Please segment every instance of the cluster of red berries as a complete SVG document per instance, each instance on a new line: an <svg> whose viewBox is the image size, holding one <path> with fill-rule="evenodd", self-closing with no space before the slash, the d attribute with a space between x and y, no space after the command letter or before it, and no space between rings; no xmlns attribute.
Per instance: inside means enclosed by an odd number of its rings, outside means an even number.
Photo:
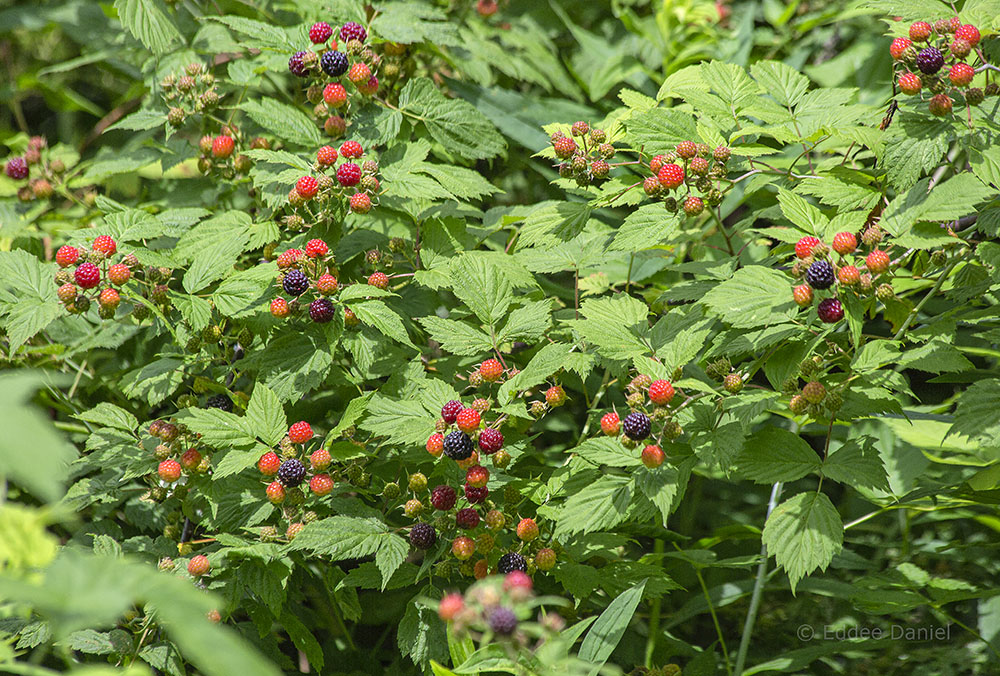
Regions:
<svg viewBox="0 0 1000 676"><path fill-rule="evenodd" d="M312 239L307 242L304 250L293 248L283 252L275 259L279 271L275 282L291 300L279 295L270 302L270 313L277 318L284 318L300 314L307 310L310 319L317 323L326 323L332 320L336 313L336 307L331 299L340 289L340 284L334 274L336 270L328 245L321 239ZM348 311L345 307L345 318Z"/></svg>
<svg viewBox="0 0 1000 676"><path fill-rule="evenodd" d="M910 25L907 37L896 37L890 45L890 54L895 61L906 67L899 70L897 80L900 90L906 95L919 95L925 89L931 93L928 105L931 113L937 116L943 116L952 112L954 100L949 94L962 93L967 105L979 105L987 95L997 95L998 86L993 82L984 89L970 86L979 69L965 61L972 55L974 63L983 58L983 53L978 48L981 38L979 29L971 24L964 24L957 17L937 21L933 24L921 20Z"/></svg>
<svg viewBox="0 0 1000 676"><path fill-rule="evenodd" d="M579 121L571 125L571 136L567 136L561 131L555 132L550 138L555 155L561 162L558 166L560 176L564 178L572 178L581 186L586 186L596 181L600 181L608 178L611 165L607 162L614 157L616 150L612 144L607 142L607 136L604 130L590 127L587 122Z"/></svg>
<svg viewBox="0 0 1000 676"><path fill-rule="evenodd" d="M706 206L713 207L722 202L721 182L726 176L726 165L731 155L731 149L722 145L712 150L707 144L690 141L682 141L676 145L675 150L664 155L657 155L650 160L648 166L653 175L643 179L643 191L650 197L662 200L667 210L673 213L681 211L688 216L694 217L702 213ZM683 189L685 195L673 196L672 191ZM696 190L700 195L691 194Z"/></svg>
<svg viewBox="0 0 1000 676"><path fill-rule="evenodd" d="M211 460L207 450L197 445L197 436L192 433L182 424L165 420L155 420L148 426L148 433L154 440L153 456L158 463L155 475L149 475L152 486L150 498L160 503L169 496L182 497L187 491L186 481L181 477L205 474L211 470Z"/></svg>
<svg viewBox="0 0 1000 676"><path fill-rule="evenodd" d="M313 201L325 209L331 201L339 205L345 200L351 211L356 214L367 214L373 206L372 198L380 191L381 185L377 176L379 167L378 162L374 160L360 161L364 154L363 146L356 141L345 141L337 148L327 145L318 149L314 166L319 176L307 175L298 179L288 198L289 205L296 210L294 217L286 217L285 221L293 230L306 225L305 220L297 210ZM309 212L309 218L317 216Z"/></svg>
<svg viewBox="0 0 1000 676"><path fill-rule="evenodd" d="M270 142L262 137L254 137L246 146L237 128L231 125L226 125L221 130L220 134L215 136L205 135L199 139L198 146L200 153L198 161L198 168L203 174L218 173L221 177L230 179L239 174L247 174L254 164L248 155L238 152L238 147L247 147L251 150L269 150L271 146Z"/></svg>
<svg viewBox="0 0 1000 676"><path fill-rule="evenodd" d="M66 170L66 164L59 158L48 158L45 152L48 146L46 138L41 136L34 136L29 139L27 147L23 155L11 157L6 163L5 172L8 178L16 181L29 181L26 185L20 187L17 194L20 201L46 200L52 197L55 192L52 181L57 181ZM37 166L37 170L40 175L28 180L31 173L30 166Z"/></svg>
<svg viewBox="0 0 1000 676"><path fill-rule="evenodd" d="M640 458L647 467L652 468L658 467L665 459L664 453L658 444L661 439L672 441L681 436L683 429L675 418L676 408L675 403L676 389L669 380L661 379L653 380L649 375L641 374L633 378L627 387L626 399L631 411L622 419L616 411L605 413L600 420L601 431L605 436L620 437L623 444L629 448L635 448L646 439L654 437L658 443L646 445L641 452Z"/></svg>
<svg viewBox="0 0 1000 676"><path fill-rule="evenodd" d="M347 124L345 119L350 103L348 93L343 83L344 77L351 84L356 92L365 97L373 96L379 89L377 73L383 58L369 46L364 44L368 37L366 28L354 22L347 22L340 27L335 38L333 27L326 22L317 22L310 28L309 37L316 51L306 50L295 52L290 58L288 64L289 71L297 77L309 79L311 83L307 90L307 98L315 107L313 112L317 119L325 119L323 125L326 133L332 137L339 137L345 132Z"/></svg>
<svg viewBox="0 0 1000 676"><path fill-rule="evenodd" d="M469 374L468 378L468 382L471 387L478 387L483 384L501 383L507 375L505 367L499 360L491 358L483 361L478 367ZM510 375L516 375L516 371Z"/></svg>
<svg viewBox="0 0 1000 676"><path fill-rule="evenodd" d="M462 637L473 637L485 641L493 639L516 640L527 640L518 636L519 620L528 618L532 611L533 585L531 577L523 571L514 570L503 576L493 576L478 582L462 594L454 592L445 595L438 604L438 615L444 621L449 623L452 632ZM553 636L564 628L564 622L559 615L542 613L539 617L539 625L548 634Z"/></svg>
<svg viewBox="0 0 1000 676"><path fill-rule="evenodd" d="M895 296L891 283L885 275L889 272L891 261L889 253L879 247L885 235L879 226L874 224L867 227L862 234L862 244L870 249L862 261L853 258L858 254L858 240L853 232L840 232L835 235L830 246L811 236L802 237L795 245L796 262L791 269L792 276L805 282L793 287L793 299L801 308L809 307L814 299L814 291L828 291L832 295L819 301L817 315L824 323L836 323L844 317L844 311L838 295L850 291L861 294L873 294L884 303ZM838 254L838 260L832 259L831 252Z"/></svg>
<svg viewBox="0 0 1000 676"><path fill-rule="evenodd" d="M209 112L220 104L220 96L215 87L216 83L215 77L200 63L191 63L178 73L169 74L162 79L160 83L162 98L169 107L167 118L169 124L174 127L181 127L193 114Z"/></svg>
<svg viewBox="0 0 1000 676"><path fill-rule="evenodd" d="M113 238L107 235L102 235L95 238L90 252L66 244L57 250L55 258L60 269L55 276L58 297L69 313L82 314L89 309L92 301L97 300L100 319L113 319L121 300L119 289L131 280L136 272L144 272L144 279L158 278L159 270L145 270L132 253L121 257L118 263L111 263L117 252L117 244ZM141 319L146 315L140 312L136 315ZM72 266L73 272L68 271Z"/></svg>
<svg viewBox="0 0 1000 676"><path fill-rule="evenodd" d="M468 408L456 399L448 402L441 408L441 416L436 423L436 432L429 437L425 446L427 451L435 457L446 456L456 461L461 469L467 469L479 464L480 453L490 456L495 467L506 468L510 461L510 455L503 449L504 437L499 428L506 418L502 416L490 423L484 425L483 414L489 410L491 403L487 398L476 398Z"/></svg>

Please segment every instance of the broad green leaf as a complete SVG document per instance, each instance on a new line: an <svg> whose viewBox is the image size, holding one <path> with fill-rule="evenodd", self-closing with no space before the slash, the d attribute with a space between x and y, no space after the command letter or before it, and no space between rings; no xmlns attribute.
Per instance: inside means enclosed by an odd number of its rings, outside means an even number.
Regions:
<svg viewBox="0 0 1000 676"><path fill-rule="evenodd" d="M799 479L820 468L821 462L815 451L799 436L787 430L777 427L769 426L761 429L746 440L742 451L737 457L736 462L740 474L758 483L790 482Z"/></svg>
<svg viewBox="0 0 1000 676"><path fill-rule="evenodd" d="M659 204L652 204L643 206L629 214L622 223L608 249L616 251L638 251L655 247L671 241L678 230L680 221L678 215L669 212Z"/></svg>
<svg viewBox="0 0 1000 676"><path fill-rule="evenodd" d="M52 321L65 312L56 295L56 287L51 278L53 268L42 264L36 257L23 250L0 252L0 318L5 329L9 343L7 355L13 354L28 340L47 327Z"/></svg>
<svg viewBox="0 0 1000 676"><path fill-rule="evenodd" d="M247 446L255 443L256 437L253 422L248 418L214 408L203 409L195 408L184 409L182 418L184 423L193 431L201 435L201 441L211 446L219 448L229 448L233 446Z"/></svg>
<svg viewBox="0 0 1000 676"><path fill-rule="evenodd" d="M122 25L138 40L155 54L159 55L164 53L173 41L181 40L181 36L171 20L167 17L154 0L115 0L114 6Z"/></svg>
<svg viewBox="0 0 1000 676"><path fill-rule="evenodd" d="M801 197L790 191L781 188L777 197L784 216L805 232L822 237L825 232L828 221L821 211Z"/></svg>
<svg viewBox="0 0 1000 676"><path fill-rule="evenodd" d="M959 433L974 438L981 435L992 436L1000 432L1000 379L992 378L978 381L974 383L959 396L951 433Z"/></svg>
<svg viewBox="0 0 1000 676"><path fill-rule="evenodd" d="M446 149L468 159L480 159L494 156L503 151L506 144L491 122L471 104L461 99L448 99L427 77L410 78L399 95L399 108L406 115L422 123L434 139Z"/></svg>
<svg viewBox="0 0 1000 676"><path fill-rule="evenodd" d="M455 295L467 305L483 323L492 326L496 325L506 314L512 299L512 286L507 274L494 263L485 257L466 254L455 259L451 267L450 274Z"/></svg>
<svg viewBox="0 0 1000 676"><path fill-rule="evenodd" d="M255 434L266 444L272 446L277 445L286 433L288 425L281 402L271 389L262 384L256 384L248 405L245 419Z"/></svg>
<svg viewBox="0 0 1000 676"><path fill-rule="evenodd" d="M612 601L593 624L582 641L578 655L580 659L600 666L606 662L623 637L641 600L647 580L642 580Z"/></svg>
<svg viewBox="0 0 1000 676"><path fill-rule="evenodd" d="M775 61L758 61L751 66L751 74L766 93L774 98L781 106L792 107L796 105L808 88L809 80L796 69L784 63Z"/></svg>
<svg viewBox="0 0 1000 676"><path fill-rule="evenodd" d="M876 440L870 436L857 439L850 439L823 461L821 472L831 479L859 488L872 488L889 492L890 488L885 467L876 445Z"/></svg>
<svg viewBox="0 0 1000 676"><path fill-rule="evenodd" d="M973 175L964 172L927 190L928 181L921 181L906 193L897 197L888 205L881 221L881 226L889 233L897 236L906 235L917 222L944 222L958 219L975 211L975 205L996 195L996 190L984 184Z"/></svg>
<svg viewBox="0 0 1000 676"><path fill-rule="evenodd" d="M722 320L737 328L752 328L769 324L779 323L794 313L789 286L789 278L779 271L764 266L750 265L739 270L730 278L707 293L703 299L703 303Z"/></svg>
<svg viewBox="0 0 1000 676"><path fill-rule="evenodd" d="M615 475L607 475L569 496L562 508L556 527L556 533L565 535L569 534L593 532L612 528L624 520L632 499L634 488L631 480L627 477Z"/></svg>
<svg viewBox="0 0 1000 676"><path fill-rule="evenodd" d="M409 545L402 537L390 531L384 523L372 518L359 518L343 516L334 516L307 524L290 544L290 548L296 550L308 550L314 554L329 557L335 561L360 558L374 554L376 563L381 572L384 587L409 550Z"/></svg>
<svg viewBox="0 0 1000 676"><path fill-rule="evenodd" d="M589 299L581 304L580 313L586 319L574 320L566 320L587 342L593 344L601 355L611 359L627 359L651 353L653 349L641 338L648 334L647 316L649 311L645 303L626 294L619 294L609 298Z"/></svg>
<svg viewBox="0 0 1000 676"><path fill-rule="evenodd" d="M431 338L440 343L442 349L454 355L469 356L479 355L492 349L491 337L481 330L464 322L432 316L420 318L420 322L428 332Z"/></svg>
<svg viewBox="0 0 1000 676"><path fill-rule="evenodd" d="M526 303L510 312L506 322L496 338L499 343L504 343L515 340L521 340L531 343L541 338L549 327L551 321L550 314L552 303L548 301L535 301Z"/></svg>
<svg viewBox="0 0 1000 676"><path fill-rule="evenodd" d="M627 132L627 137L634 148L642 148L645 156L668 153L673 150L677 143L697 137L697 131L694 119L691 115L672 108L654 108L642 114L635 114L624 122Z"/></svg>
<svg viewBox="0 0 1000 676"><path fill-rule="evenodd" d="M384 335L398 342L410 347L414 347L410 340L405 328L399 315L392 310L384 303L378 300L371 300L364 302L352 304L351 308L360 321L375 328Z"/></svg>
<svg viewBox="0 0 1000 676"><path fill-rule="evenodd" d="M119 407L107 402L102 402L93 408L75 416L79 419L99 425L122 430L128 432L134 431L138 426L138 422L134 415Z"/></svg>
<svg viewBox="0 0 1000 676"><path fill-rule="evenodd" d="M827 496L819 492L803 492L781 503L768 518L762 533L762 541L769 553L775 556L777 564L787 572L793 595L800 580L818 568L825 571L833 557L842 549L843 537L843 524L837 511Z"/></svg>
<svg viewBox="0 0 1000 676"><path fill-rule="evenodd" d="M524 221L518 240L519 247L529 247L541 245L551 246L560 242L569 241L581 233L589 220L592 212L590 205L584 202L558 202L543 205L533 210Z"/></svg>
<svg viewBox="0 0 1000 676"><path fill-rule="evenodd" d="M308 117L298 109L271 98L263 97L252 97L244 101L241 105L241 109L255 122L265 129L279 137L297 145L313 148L322 144L322 138L316 127Z"/></svg>

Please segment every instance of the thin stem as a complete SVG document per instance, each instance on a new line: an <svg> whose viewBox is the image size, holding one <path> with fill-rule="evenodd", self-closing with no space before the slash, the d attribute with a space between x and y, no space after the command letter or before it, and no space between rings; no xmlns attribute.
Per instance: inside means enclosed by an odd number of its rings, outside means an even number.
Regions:
<svg viewBox="0 0 1000 676"><path fill-rule="evenodd" d="M736 676L742 676L747 656L750 641L760 604L764 585L767 574L768 555L766 545L761 544L761 562L759 563L756 577L736 659L735 672ZM773 484L768 504L766 521L776 507L784 485L780 482Z"/></svg>
<svg viewBox="0 0 1000 676"><path fill-rule="evenodd" d="M733 672L729 657L727 648L724 637L718 619L716 612L700 569L695 568L695 572L701 587L708 606L724 657L727 673L732 676Z"/></svg>
<svg viewBox="0 0 1000 676"><path fill-rule="evenodd" d="M661 618L662 600L658 595L651 603L648 633L644 664L648 668L652 668L652 659L658 637ZM659 555L664 553L664 542L659 538L654 541L654 555ZM662 563L662 557L657 557L657 560Z"/></svg>
<svg viewBox="0 0 1000 676"><path fill-rule="evenodd" d="M926 304L941 288L945 280L959 263L962 258L956 258L941 273L933 287L913 309L904 321L897 333L893 336L893 340L900 340L918 314Z"/></svg>

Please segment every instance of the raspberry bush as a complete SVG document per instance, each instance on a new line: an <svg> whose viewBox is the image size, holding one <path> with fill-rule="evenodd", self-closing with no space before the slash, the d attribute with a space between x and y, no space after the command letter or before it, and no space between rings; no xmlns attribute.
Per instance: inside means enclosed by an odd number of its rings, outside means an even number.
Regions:
<svg viewBox="0 0 1000 676"><path fill-rule="evenodd" d="M4 171L0 182L0 399L6 424L0 454L0 671L13 673L244 674L832 674L997 673L1000 628L995 547L998 480L1000 236L1000 5L994 0L887 2L526 3L510 2L258 3L119 0L107 3L21 3L1 12L9 105L0 116ZM897 638L935 629L928 640Z"/></svg>

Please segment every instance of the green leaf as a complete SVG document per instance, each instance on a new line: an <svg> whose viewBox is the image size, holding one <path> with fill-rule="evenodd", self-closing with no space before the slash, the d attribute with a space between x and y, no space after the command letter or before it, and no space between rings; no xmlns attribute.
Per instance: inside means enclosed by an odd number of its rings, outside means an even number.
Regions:
<svg viewBox="0 0 1000 676"><path fill-rule="evenodd" d="M138 426L138 422L135 416L121 408L107 402L101 402L92 409L76 415L76 418L99 425L122 430L128 432L134 431Z"/></svg>
<svg viewBox="0 0 1000 676"><path fill-rule="evenodd" d="M769 324L776 324L791 316L794 312L791 296L788 292L789 278L779 271L768 267L752 265L740 269L731 278L720 284L706 294L702 302L719 317L736 328L752 328Z"/></svg>
<svg viewBox="0 0 1000 676"><path fill-rule="evenodd" d="M255 20L236 15L214 16L208 15L203 18L222 23L233 30L250 38L246 43L257 49L268 48L281 52L293 52L299 49L298 45L290 39L286 32L274 24Z"/></svg>
<svg viewBox="0 0 1000 676"><path fill-rule="evenodd" d="M267 290L274 282L274 270L270 266L260 265L231 275L219 284L212 296L216 309L225 316L236 317L248 314L250 308L263 298Z"/></svg>
<svg viewBox="0 0 1000 676"><path fill-rule="evenodd" d="M243 363L245 368L255 368L259 370L258 382L262 380L283 402L297 399L323 382L333 363L332 352L336 344L311 333L292 333L283 335L269 342L264 349L250 354Z"/></svg>
<svg viewBox="0 0 1000 676"><path fill-rule="evenodd" d="M906 193L895 198L886 209L880 224L886 231L895 236L906 235L917 222L944 222L954 220L974 212L976 204L996 196L996 191L989 186L985 185L972 174L961 173L927 191L928 181L921 181Z"/></svg>
<svg viewBox="0 0 1000 676"><path fill-rule="evenodd" d="M491 326L496 325L501 318L505 317L512 298L512 285L506 273L492 261L485 257L466 254L455 259L451 266L450 273L453 284L452 288L455 295L467 305L483 323Z"/></svg>
<svg viewBox="0 0 1000 676"><path fill-rule="evenodd" d="M564 241L569 241L581 233L592 215L592 206L583 202L558 202L545 204L533 210L524 221L518 240L519 248L541 245L549 246Z"/></svg>
<svg viewBox="0 0 1000 676"><path fill-rule="evenodd" d="M128 398L142 398L151 406L155 406L174 393L185 377L182 360L174 357L168 357L159 359L127 373L122 379L122 391Z"/></svg>
<svg viewBox="0 0 1000 676"><path fill-rule="evenodd" d="M287 608L281 613L280 621L286 630L294 645L306 655L310 666L320 671L324 668L324 657L322 647L307 626Z"/></svg>
<svg viewBox="0 0 1000 676"><path fill-rule="evenodd" d="M403 445L414 444L424 444L428 436L434 432L434 419L418 401L410 400L394 400L378 395L374 395L368 405L368 414L359 427L376 435L387 437L391 443Z"/></svg>
<svg viewBox="0 0 1000 676"><path fill-rule="evenodd" d="M706 63L702 63L700 67L702 79L714 90L733 111L737 112L758 96L759 88L741 66L720 61L711 61Z"/></svg>
<svg viewBox="0 0 1000 676"><path fill-rule="evenodd" d="M691 115L672 108L655 108L641 114L636 114L624 121L628 139L634 148L643 148L644 155L649 156L668 153L674 149L677 143L697 137L697 131L694 119Z"/></svg>
<svg viewBox="0 0 1000 676"><path fill-rule="evenodd" d="M203 409L195 408L183 409L181 416L184 422L192 431L201 435L201 441L207 445L219 448L229 448L233 446L246 446L255 444L256 438L252 421L247 418L214 408Z"/></svg>
<svg viewBox="0 0 1000 676"><path fill-rule="evenodd" d="M432 316L420 318L419 321L428 332L431 338L441 344L442 349L454 355L467 356L473 356L492 350L491 337L481 330L464 322Z"/></svg>
<svg viewBox="0 0 1000 676"><path fill-rule="evenodd" d="M608 249L616 251L639 251L652 248L663 244L672 241L679 229L680 219L676 213L670 213L659 204L652 204L643 206L629 214L623 222Z"/></svg>
<svg viewBox="0 0 1000 676"><path fill-rule="evenodd" d="M248 405L245 420L256 435L267 445L274 446L284 437L288 426L284 411L281 402L271 389L262 384L256 384Z"/></svg>
<svg viewBox="0 0 1000 676"><path fill-rule="evenodd" d="M517 375L509 379L501 386L497 396L499 402L504 405L511 400L516 392L525 390L543 382L554 373L560 370L566 363L572 349L571 345L563 343L550 343L540 349Z"/></svg>
<svg viewBox="0 0 1000 676"><path fill-rule="evenodd" d="M746 441L743 448L736 461L740 474L758 483L790 482L799 479L820 468L821 462L815 451L799 436L787 430L777 427L769 426L761 429Z"/></svg>
<svg viewBox="0 0 1000 676"><path fill-rule="evenodd" d="M614 599L593 624L582 641L578 655L580 659L599 666L605 664L623 637L641 600L647 580L644 579Z"/></svg>
<svg viewBox="0 0 1000 676"><path fill-rule="evenodd" d="M611 528L624 520L633 495L633 485L630 478L616 475L604 476L570 496L565 502L556 526L556 533L562 535L592 532Z"/></svg>
<svg viewBox="0 0 1000 676"><path fill-rule="evenodd" d="M377 566L382 574L383 589L409 550L409 545L402 537L391 532L385 524L373 518L361 518L342 516L334 516L307 524L288 547L295 550L307 550L317 555L328 556L334 561L360 558L374 554Z"/></svg>
<svg viewBox="0 0 1000 676"><path fill-rule="evenodd" d="M942 338L935 338L923 345L912 348L903 353L897 362L898 367L913 369L936 374L951 372L959 372L972 370L975 366L955 347Z"/></svg>
<svg viewBox="0 0 1000 676"><path fill-rule="evenodd" d="M604 465L615 467L637 467L641 465L640 455L632 449L627 449L618 438L601 436L589 439L572 449L571 452L575 453L586 460L599 466Z"/></svg>
<svg viewBox="0 0 1000 676"><path fill-rule="evenodd" d="M639 472L635 476L636 484L643 495L655 505L660 512L661 518L661 525L666 529L669 515L676 507L675 503L680 492L682 480L686 483L690 468L682 474L676 467L665 464L655 469L649 469Z"/></svg>
<svg viewBox="0 0 1000 676"><path fill-rule="evenodd" d="M762 535L762 542L776 559L777 564L787 572L793 594L799 581L817 568L825 571L833 557L842 549L843 537L843 524L837 511L827 496L819 492L801 493L782 503L768 516Z"/></svg>
<svg viewBox="0 0 1000 676"><path fill-rule="evenodd" d="M163 126L166 122L166 116L162 111L158 111L147 109L141 109L123 118L116 123L108 127L105 132L117 130L139 131L143 131Z"/></svg>
<svg viewBox="0 0 1000 676"><path fill-rule="evenodd" d="M0 253L0 316L9 341L8 354L12 355L29 339L45 328L55 319L65 312L56 295L56 286L52 281L52 267L44 265L34 256L22 249Z"/></svg>
<svg viewBox="0 0 1000 676"><path fill-rule="evenodd" d="M871 436L857 439L850 439L828 457L824 462L821 469L823 474L831 479L859 488L871 488L890 492L887 472L874 440Z"/></svg>
<svg viewBox="0 0 1000 676"><path fill-rule="evenodd" d="M648 333L647 315L649 311L645 303L626 294L619 294L609 298L589 299L583 302L579 312L587 319L577 320L569 320L565 322L577 330L585 341L596 346L598 353L610 359L627 359L651 353L651 347L639 339Z"/></svg>
<svg viewBox="0 0 1000 676"><path fill-rule="evenodd" d="M416 349L411 342L399 315L390 309L384 302L377 300L371 300L361 303L353 304L351 308L360 321L375 328L384 335L400 343Z"/></svg>
<svg viewBox="0 0 1000 676"><path fill-rule="evenodd" d="M775 61L758 61L751 66L751 74L766 93L775 99L781 106L794 107L808 89L809 80L796 69L784 63Z"/></svg>
<svg viewBox="0 0 1000 676"><path fill-rule="evenodd" d="M780 189L778 196L778 201L781 207L783 215L793 223L809 234L823 236L825 232L828 220L817 208L801 197L785 189Z"/></svg>
<svg viewBox="0 0 1000 676"><path fill-rule="evenodd" d="M252 97L243 102L239 107L255 122L278 137L295 144L306 147L314 147L322 145L322 138L316 126L306 115L296 108L267 97Z"/></svg>
<svg viewBox="0 0 1000 676"><path fill-rule="evenodd" d="M432 137L446 149L468 159L480 159L492 157L503 151L506 144L491 122L471 104L461 99L449 99L426 77L410 78L399 95L399 108L405 114L423 123Z"/></svg>
<svg viewBox="0 0 1000 676"><path fill-rule="evenodd" d="M953 424L950 433L959 433L974 439L981 435L991 436L1000 432L1000 379L993 378L978 381L973 384L959 396Z"/></svg>
<svg viewBox="0 0 1000 676"><path fill-rule="evenodd" d="M115 0L114 5L121 23L132 35L155 54L159 55L164 53L173 42L181 39L181 35L170 19L164 14L153 0Z"/></svg>
<svg viewBox="0 0 1000 676"><path fill-rule="evenodd" d="M551 300L529 302L515 309L510 313L506 322L497 337L497 343L504 343L516 340L521 340L531 343L541 338L549 328L550 322Z"/></svg>

